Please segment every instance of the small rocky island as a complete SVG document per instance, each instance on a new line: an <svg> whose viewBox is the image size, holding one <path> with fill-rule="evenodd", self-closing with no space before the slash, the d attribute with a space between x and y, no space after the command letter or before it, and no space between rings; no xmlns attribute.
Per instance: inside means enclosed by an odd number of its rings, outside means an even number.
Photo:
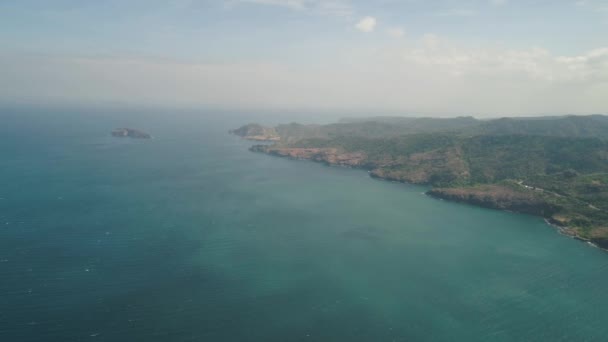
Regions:
<svg viewBox="0 0 608 342"><path fill-rule="evenodd" d="M115 129L111 132L112 136L117 137L123 138L126 137L138 139L150 139L151 135L142 131L137 130L129 128L118 128L116 129Z"/></svg>

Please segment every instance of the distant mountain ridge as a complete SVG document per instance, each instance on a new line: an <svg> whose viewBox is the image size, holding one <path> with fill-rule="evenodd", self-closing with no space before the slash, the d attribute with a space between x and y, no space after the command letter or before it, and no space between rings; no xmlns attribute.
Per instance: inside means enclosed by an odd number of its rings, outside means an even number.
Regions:
<svg viewBox="0 0 608 342"><path fill-rule="evenodd" d="M398 117L345 118L339 120L339 124L347 125L376 123L397 130L401 129L402 133L412 132L416 133L448 131L477 135L482 134L494 135L499 134L516 134L573 137L589 137L608 138L608 116L599 114L580 116L573 115L563 116L529 117L508 117L484 120L478 119L471 116L451 118Z"/></svg>

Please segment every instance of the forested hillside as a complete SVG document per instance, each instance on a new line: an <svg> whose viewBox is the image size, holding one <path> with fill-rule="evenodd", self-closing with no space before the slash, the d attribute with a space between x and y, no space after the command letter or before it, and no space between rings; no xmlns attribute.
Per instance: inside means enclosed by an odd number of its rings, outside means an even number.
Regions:
<svg viewBox="0 0 608 342"><path fill-rule="evenodd" d="M429 194L436 197L499 209L510 210L539 215L545 217L569 234L608 247L608 146L608 117L599 115L581 117L577 116L533 118L505 118L493 120L478 120L471 117L462 117L450 119L381 117L366 119L344 119L339 123L327 125L302 125L294 123L266 129L258 125L249 125L233 132L246 138L260 140L260 131L277 140L274 144L253 146L251 150L289 158L307 159L330 164L368 169L371 176L388 180L434 186Z"/></svg>

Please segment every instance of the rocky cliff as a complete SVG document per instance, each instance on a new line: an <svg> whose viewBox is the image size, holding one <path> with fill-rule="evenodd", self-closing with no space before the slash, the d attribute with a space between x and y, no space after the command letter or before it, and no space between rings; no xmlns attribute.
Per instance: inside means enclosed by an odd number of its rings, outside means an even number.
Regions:
<svg viewBox="0 0 608 342"><path fill-rule="evenodd" d="M581 224L581 218L586 219L580 212L571 211L571 199L563 198L554 198L557 196L537 189L518 188L517 184L510 185L486 185L456 188L435 188L427 192L429 196L446 200L470 204L487 208L510 211L540 216L546 219L548 223L554 225L562 233L582 241L590 242L599 247L608 250L608 228L593 223Z"/></svg>
<svg viewBox="0 0 608 342"><path fill-rule="evenodd" d="M522 213L537 215L549 218L553 216L559 209L545 201L541 196L534 193L534 191L518 191L510 187L499 185L482 185L484 186L455 188L434 188L426 193L430 196L447 200L467 203L483 207L495 209L512 211Z"/></svg>

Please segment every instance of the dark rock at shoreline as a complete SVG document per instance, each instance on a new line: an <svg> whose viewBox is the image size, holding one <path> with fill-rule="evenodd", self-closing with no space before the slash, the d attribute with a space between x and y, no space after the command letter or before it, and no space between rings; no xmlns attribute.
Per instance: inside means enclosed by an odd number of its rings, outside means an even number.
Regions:
<svg viewBox="0 0 608 342"><path fill-rule="evenodd" d="M274 146L262 145L255 145L250 148L250 151L264 153L276 156L294 159L307 160L324 163L328 165L338 166L355 167L362 168L366 166L366 158L365 154L357 152L355 153L344 153L335 148L283 148Z"/></svg>
<svg viewBox="0 0 608 342"><path fill-rule="evenodd" d="M594 238L593 237L592 242L600 248L601 248L608 251L608 239L604 238Z"/></svg>
<svg viewBox="0 0 608 342"><path fill-rule="evenodd" d="M137 130L129 128L117 128L119 129L114 129L111 134L115 137L126 137L140 139L150 139L151 135L142 131Z"/></svg>
<svg viewBox="0 0 608 342"><path fill-rule="evenodd" d="M548 223L555 227L563 234L584 242L588 242L604 250L608 250L608 239L606 235L608 229L600 227L595 227L589 230L570 225L572 220L567 213L563 213L563 208L548 202L541 197L529 192L518 191L507 186L499 185L481 185L483 186L456 188L436 188L428 191L427 195L436 198L488 208L527 214L544 217Z"/></svg>

